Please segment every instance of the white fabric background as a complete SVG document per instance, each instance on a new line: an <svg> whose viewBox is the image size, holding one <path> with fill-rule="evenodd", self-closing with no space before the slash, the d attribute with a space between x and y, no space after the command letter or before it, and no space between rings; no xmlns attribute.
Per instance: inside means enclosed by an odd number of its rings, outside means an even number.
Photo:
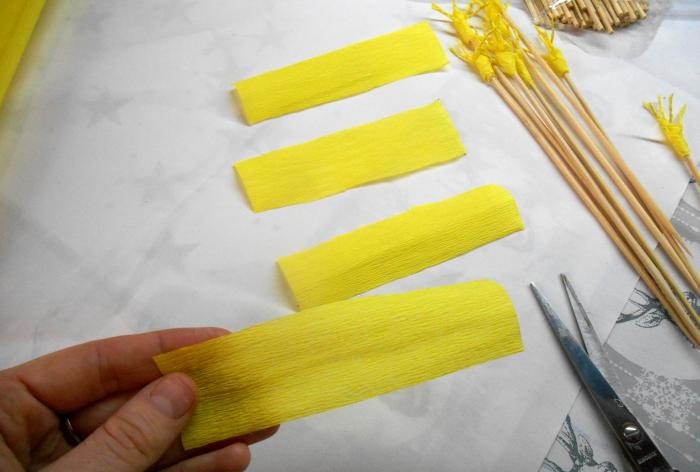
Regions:
<svg viewBox="0 0 700 472"><path fill-rule="evenodd" d="M426 384L285 425L273 439L254 447L253 471L296 470L352 471L469 470L537 470L578 391L578 384L526 286L533 279L564 309L556 274L567 271L590 306L598 332L608 333L637 279L502 100L455 59L444 71L407 79L358 96L251 126L244 124L229 91L233 81L430 18L437 19L426 3L397 0L312 1L128 0L118 2L56 0L47 6L0 117L0 364L4 367L87 339L178 326L218 325L234 330L290 312L294 308L274 262L277 258L421 203L436 201L483 184L498 183L513 191L527 230L375 291L384 293L492 277L508 288L519 314L526 352L450 375ZM367 186L316 202L257 214L251 212L229 166L236 161L425 104L441 98L468 146L468 155L458 161L387 182ZM679 101L689 103L688 134L693 148L699 131L698 66L690 57L700 42L696 30L687 30L688 42L661 43L633 61L594 57L564 43L576 82L633 168L669 215L686 187L686 174L664 147L638 138L658 138L657 128L640 102L675 89ZM445 24L433 23L446 47L453 43ZM660 28L683 28L684 21L673 21ZM513 14L529 30L525 15Z"/></svg>

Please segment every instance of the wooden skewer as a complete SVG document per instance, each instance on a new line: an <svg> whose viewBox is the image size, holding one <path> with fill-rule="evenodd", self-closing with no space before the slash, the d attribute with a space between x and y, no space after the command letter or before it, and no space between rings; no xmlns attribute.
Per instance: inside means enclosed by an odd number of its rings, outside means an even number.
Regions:
<svg viewBox="0 0 700 472"><path fill-rule="evenodd" d="M592 23L594 29L600 31L604 29L604 25L601 20L595 7L593 4L593 0L584 0L586 6L586 10L590 16Z"/></svg>
<svg viewBox="0 0 700 472"><path fill-rule="evenodd" d="M689 170L692 177L695 182L696 186L700 189L700 173L697 167L693 161L690 156L688 156L682 159Z"/></svg>
<svg viewBox="0 0 700 472"><path fill-rule="evenodd" d="M630 220L623 221L613 207L611 203L615 201L613 196L611 201L606 197L591 176L575 158L573 150L562 143L561 136L555 136L551 128L542 125L546 122L553 123L545 117L539 116L535 123L550 141L550 144L557 148L559 154L574 172L597 204L611 220L614 226L628 243L647 270L652 274L652 278L658 281L662 291L667 291L666 296L672 295L668 302L676 309L678 314L692 327L694 322L697 323L695 312L686 299L682 291L677 287L668 273L651 249L639 235L635 237L629 230L636 227ZM500 82L519 103L524 108L523 100L501 74L499 76ZM618 207L623 215L624 210ZM676 298L672 297L675 292ZM685 305L684 309L681 305Z"/></svg>
<svg viewBox="0 0 700 472"><path fill-rule="evenodd" d="M551 105L536 87L532 92L542 105L552 124L558 131L573 151L608 199L613 205L640 244L644 239L634 224L628 216L602 178L584 156L573 137L563 124L558 121L558 116ZM651 221L645 221L653 235L660 243L675 266L695 291L700 291L698 276L689 261L675 251L666 238ZM531 93L519 77L516 80L522 88L525 87L526 94ZM644 212L644 217L649 218Z"/></svg>
<svg viewBox="0 0 700 472"><path fill-rule="evenodd" d="M576 14L577 13L573 10L569 10L567 7L567 11L569 11L570 17L569 25L570 23L574 28L578 28L582 27L583 23L583 19L579 19Z"/></svg>
<svg viewBox="0 0 700 472"><path fill-rule="evenodd" d="M687 245L674 227L670 223L660 210L653 199L648 193L640 197L638 191L637 194L642 203L660 226L662 231L670 240L677 252L684 252L685 254L692 255ZM579 113L585 113L588 117L587 122L588 126L596 126L600 134L609 145L614 148L611 140L595 116L575 84L571 79L569 74L565 74L563 80L573 94L565 94L569 101L575 100L580 105ZM562 86L560 90L565 90ZM628 176L623 172L626 178ZM630 169L630 174L633 176ZM636 190L633 185L633 189Z"/></svg>
<svg viewBox="0 0 700 472"><path fill-rule="evenodd" d="M542 18L539 11L535 6L533 2L535 0L525 0L525 3L535 23L535 24L539 25L543 24L542 19Z"/></svg>
<svg viewBox="0 0 700 472"><path fill-rule="evenodd" d="M620 24L620 20L615 11L609 0L603 0L602 3L611 19L614 26L618 26Z"/></svg>
<svg viewBox="0 0 700 472"><path fill-rule="evenodd" d="M601 142L624 178L665 235L675 241L674 246L680 246L689 254L691 254L685 243L661 211L656 203L626 164L624 160L598 122L592 118L592 112L588 106L584 107L581 103L586 103L582 98L577 99L565 85L559 77L537 52L530 40L524 36L516 23L505 13L504 16L537 63L539 64L551 80L574 107L581 117L585 120L587 125Z"/></svg>
<svg viewBox="0 0 700 472"><path fill-rule="evenodd" d="M700 280L693 267L682 254L678 254L666 237L621 178L615 171L602 152L576 120L571 113L558 98L553 90L540 73L530 59L526 57L525 60L534 78L544 91L551 104L556 108L564 122L583 143L610 177L636 213L659 242L667 255L695 291L700 292Z"/></svg>
<svg viewBox="0 0 700 472"><path fill-rule="evenodd" d="M618 226L614 224L622 222L616 220L610 206L601 201L605 213L594 203L595 199L589 192L599 198L601 196L593 191L594 186L586 187L579 183L577 179L586 178L584 174L573 175L562 161L560 156L566 154L561 147L557 150L537 127L533 120L525 111L525 107L506 91L499 78L492 85L527 128L575 192L618 247L625 257L640 275L653 293L661 295L658 299L666 308L683 333L697 345L700 345L700 330L692 321L687 319L683 305L679 303L672 290L664 281L654 264L646 258L644 253L639 246L631 238L631 234L625 231L623 225ZM613 224L609 223L608 218L612 220Z"/></svg>
<svg viewBox="0 0 700 472"><path fill-rule="evenodd" d="M558 21L559 17L561 16L559 10L555 8L550 7L547 0L539 0L540 4L540 11L546 14L545 24L549 24L551 20Z"/></svg>
<svg viewBox="0 0 700 472"><path fill-rule="evenodd" d="M516 80L527 96L535 95L538 100L530 100L533 105L547 121L549 127L557 131L560 139L564 140L571 152L578 160L588 174L590 178L600 190L605 198L611 205L634 238L644 250L649 258L655 263L666 280L673 280L640 233L636 226L607 185L595 169L588 161L565 126L558 121L555 112L545 98L537 89L533 89L533 94L529 91L521 79L517 78ZM682 274L692 284L694 272L692 266L684 265L679 259L673 259L676 253L670 252L674 256L669 256ZM508 88L508 82L505 82L506 88ZM668 245L664 248L668 251ZM662 237L662 241L667 242ZM684 296L683 300L687 302Z"/></svg>
<svg viewBox="0 0 700 472"><path fill-rule="evenodd" d="M573 7L573 12L576 19L578 20L579 24L586 25L586 20L585 20L581 10L581 5L583 4L582 0L572 2L571 3Z"/></svg>
<svg viewBox="0 0 700 472"><path fill-rule="evenodd" d="M621 18L623 14L623 11L621 7L620 8L619 0L611 0L614 10L616 14L619 18Z"/></svg>
<svg viewBox="0 0 700 472"><path fill-rule="evenodd" d="M638 18L643 19L647 17L646 13L642 7L640 6L638 2L634 1L633 4L635 8Z"/></svg>
<svg viewBox="0 0 700 472"><path fill-rule="evenodd" d="M572 0L562 3L555 3L550 0L525 0L526 4L535 24L543 25L548 23L541 12L547 12L547 16L559 24L572 26L576 28L589 28L599 31L613 32L615 28L628 25L638 20L645 18L649 7L648 2L641 0ZM538 9L532 1L540 4Z"/></svg>
<svg viewBox="0 0 700 472"><path fill-rule="evenodd" d="M625 0L628 5L629 9L631 13L631 17L633 22L641 18L635 6L635 2L631 0Z"/></svg>
<svg viewBox="0 0 700 472"><path fill-rule="evenodd" d="M575 98L579 102L582 107L584 111L588 116L594 125L599 129L601 133L607 137L607 135L603 128L584 99L580 91L573 81L568 73L564 75L563 79L568 87L569 87Z"/></svg>
<svg viewBox="0 0 700 472"><path fill-rule="evenodd" d="M605 28L606 32L611 33L613 32L612 21L607 12L603 4L599 1L594 1L594 5L599 16Z"/></svg>
<svg viewBox="0 0 700 472"><path fill-rule="evenodd" d="M572 96L571 92L567 91L564 94L584 119L587 125L602 144L615 165L634 192L666 236L673 240L676 246L682 248L689 256L691 252L677 231L663 213L654 200L626 163L624 159L598 121L592 117L593 115L582 96ZM561 81L555 81L561 91L565 91L566 89ZM546 68L545 72L551 72L550 77L558 77L550 68ZM567 81L573 85L572 80Z"/></svg>

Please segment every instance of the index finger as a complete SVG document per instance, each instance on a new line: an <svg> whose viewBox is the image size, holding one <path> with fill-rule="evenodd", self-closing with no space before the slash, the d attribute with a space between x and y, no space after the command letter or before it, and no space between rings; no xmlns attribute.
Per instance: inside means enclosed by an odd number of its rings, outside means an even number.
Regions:
<svg viewBox="0 0 700 472"><path fill-rule="evenodd" d="M23 383L32 394L43 403L55 411L68 412L90 404L111 394L141 387L162 375L151 358L155 355L229 333L222 328L179 328L110 338L89 342L52 353L8 370L7 373Z"/></svg>

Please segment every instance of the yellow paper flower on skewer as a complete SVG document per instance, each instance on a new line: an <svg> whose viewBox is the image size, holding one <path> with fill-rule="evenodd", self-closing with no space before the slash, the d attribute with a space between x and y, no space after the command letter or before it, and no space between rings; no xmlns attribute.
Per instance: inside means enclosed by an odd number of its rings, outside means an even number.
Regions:
<svg viewBox="0 0 700 472"><path fill-rule="evenodd" d="M534 88L535 83L525 62L525 52L520 42L520 38L516 32L513 32L513 46L515 58L516 69L517 73L524 83L530 88Z"/></svg>
<svg viewBox="0 0 700 472"><path fill-rule="evenodd" d="M643 107L648 110L658 123L667 141L674 152L680 158L686 158L690 156L690 150L683 133L683 118L687 108L687 104L683 106L674 121L673 110L673 93L668 97L669 107L669 113L668 117L666 116L661 95L657 99L658 109L650 102L644 102Z"/></svg>
<svg viewBox="0 0 700 472"><path fill-rule="evenodd" d="M545 30L537 26L535 26L539 38L547 50L547 52L543 57L545 61L549 64L556 74L562 77L569 72L568 64L561 50L554 45L554 28L553 26L549 36Z"/></svg>
<svg viewBox="0 0 700 472"><path fill-rule="evenodd" d="M456 0L452 0L452 13L447 12L438 5L434 3L432 5L432 9L440 13L449 19L450 19L460 41L470 48L475 49L478 45L482 36L469 25L468 21L474 14L471 10L471 6L463 11L459 9L456 3Z"/></svg>
<svg viewBox="0 0 700 472"><path fill-rule="evenodd" d="M484 81L488 83L492 80L495 74L491 61L487 55L481 52L479 47L473 52L467 51L461 43L460 45L450 48L450 51L466 63L473 67L482 79Z"/></svg>
<svg viewBox="0 0 700 472"><path fill-rule="evenodd" d="M520 77L527 86L531 88L535 87L535 83L524 60L524 52L522 49L518 49L516 56L516 66L517 72Z"/></svg>
<svg viewBox="0 0 700 472"><path fill-rule="evenodd" d="M482 0L480 11L484 11L481 16L485 24L489 26L490 29L502 37L512 37L512 29L504 17L505 7L500 0Z"/></svg>
<svg viewBox="0 0 700 472"><path fill-rule="evenodd" d="M516 75L517 71L516 54L512 51L503 51L495 54L496 63L500 68L507 76L512 77Z"/></svg>

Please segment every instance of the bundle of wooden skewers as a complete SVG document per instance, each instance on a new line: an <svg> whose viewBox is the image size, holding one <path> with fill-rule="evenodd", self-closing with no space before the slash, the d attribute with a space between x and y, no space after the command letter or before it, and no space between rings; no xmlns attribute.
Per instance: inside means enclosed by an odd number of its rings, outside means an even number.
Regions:
<svg viewBox="0 0 700 472"><path fill-rule="evenodd" d="M548 25L552 23L571 26L575 28L590 29L612 33L615 28L623 27L645 18L649 9L649 3L645 0L525 0L526 5L536 25Z"/></svg>
<svg viewBox="0 0 700 472"><path fill-rule="evenodd" d="M450 50L470 66L480 77L498 93L535 139L566 181L661 304L678 327L695 346L700 346L700 319L663 260L656 254L629 212L630 207L660 245L668 259L695 293L700 293L700 279L688 259L689 251L683 240L636 177L591 111L570 77L568 66L562 52L553 45L553 34L537 28L539 38L546 51L540 52L509 17L502 0L474 0L462 11L453 0L452 11L448 12L433 3L433 8L450 19L460 42ZM603 174L613 183L629 206L611 189Z"/></svg>

